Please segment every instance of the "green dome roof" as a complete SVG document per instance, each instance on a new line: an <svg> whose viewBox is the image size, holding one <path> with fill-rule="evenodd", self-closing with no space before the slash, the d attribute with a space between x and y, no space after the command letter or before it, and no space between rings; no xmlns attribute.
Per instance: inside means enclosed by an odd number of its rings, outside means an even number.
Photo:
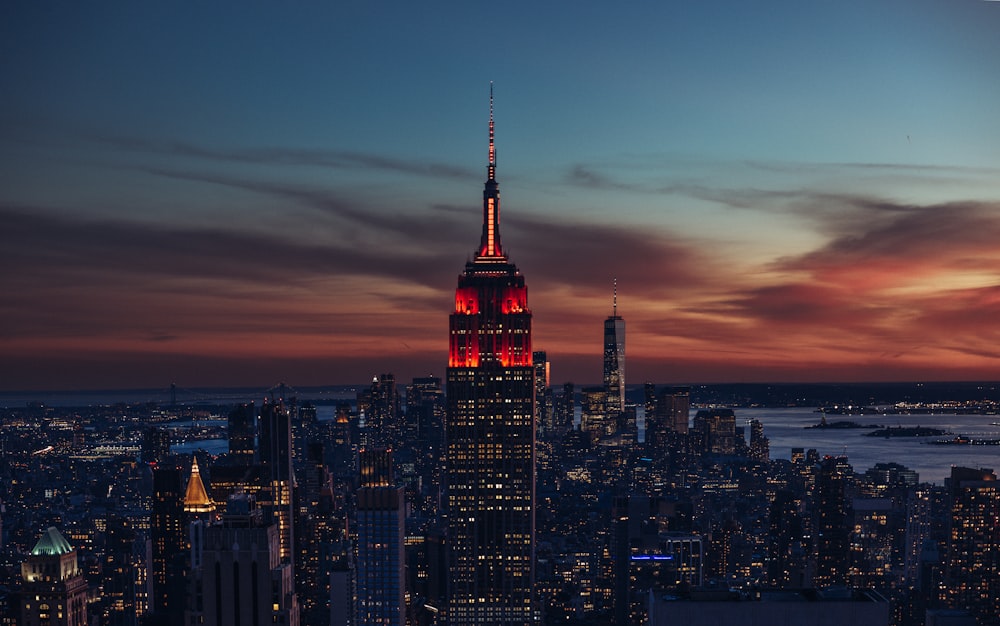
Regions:
<svg viewBox="0 0 1000 626"><path fill-rule="evenodd" d="M54 526L48 528L41 536L39 540L31 552L32 555L61 555L71 553L73 549L63 535Z"/></svg>

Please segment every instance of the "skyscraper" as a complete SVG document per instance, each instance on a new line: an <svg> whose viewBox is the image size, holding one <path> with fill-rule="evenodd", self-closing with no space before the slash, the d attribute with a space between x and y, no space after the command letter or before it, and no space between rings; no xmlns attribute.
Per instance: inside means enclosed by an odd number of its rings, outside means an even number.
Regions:
<svg viewBox="0 0 1000 626"><path fill-rule="evenodd" d="M449 624L528 624L533 617L534 547L534 378L531 343L531 320L524 277L502 250L499 227L500 199L494 144L493 100L491 88L488 174L483 195L483 222L481 242L474 259L466 263L464 274L459 275L454 311L450 316L449 366L447 372L447 461L449 553Z"/></svg>
<svg viewBox="0 0 1000 626"><path fill-rule="evenodd" d="M360 626L404 626L406 621L404 536L405 508L403 489L395 485L391 450L363 450L359 455L361 485L357 492L357 557L356 561L357 611L355 625Z"/></svg>
<svg viewBox="0 0 1000 626"><path fill-rule="evenodd" d="M254 460L256 429L256 409L253 403L243 403L235 406L228 415L228 429L229 453L235 464L246 466L252 465Z"/></svg>
<svg viewBox="0 0 1000 626"><path fill-rule="evenodd" d="M266 522L251 496L239 492L230 498L221 522L205 528L201 567L195 572L194 581L200 599L191 614L191 623L199 623L208 626L236 626L244 624L299 626L299 609L294 591L292 566L280 557L280 538L277 526Z"/></svg>
<svg viewBox="0 0 1000 626"><path fill-rule="evenodd" d="M259 419L258 438L261 486L261 507L264 511L265 521L269 523L273 522L278 525L280 544L280 558L286 562L293 562L293 504L292 487L293 483L291 417L291 410L281 398L276 401L266 401L261 408Z"/></svg>
<svg viewBox="0 0 1000 626"><path fill-rule="evenodd" d="M554 429L552 399L552 393L550 383L550 364L545 351L534 351L533 356L533 364L535 372L536 427L542 428L547 434Z"/></svg>
<svg viewBox="0 0 1000 626"><path fill-rule="evenodd" d="M847 500L847 485L854 473L845 456L825 456L819 466L816 479L815 512L816 543L815 547L816 571L812 583L818 587L841 586L847 584L850 551Z"/></svg>
<svg viewBox="0 0 1000 626"><path fill-rule="evenodd" d="M996 522L1000 516L1000 482L993 470L953 467L947 485L949 489L951 509L945 591L948 607L966 609L979 618L981 624L996 624L1000 615L1000 525Z"/></svg>
<svg viewBox="0 0 1000 626"><path fill-rule="evenodd" d="M152 558L153 600L149 609L159 617L159 623L171 623L183 618L185 582L184 575L187 546L181 470L173 463L158 465L153 471L153 499L150 526L150 534L152 542Z"/></svg>
<svg viewBox="0 0 1000 626"><path fill-rule="evenodd" d="M616 419L625 409L625 320L617 314L617 281L615 281L613 301L613 313L604 321L603 360L603 372L604 388L606 396L607 419Z"/></svg>
<svg viewBox="0 0 1000 626"><path fill-rule="evenodd" d="M28 626L83 626L87 625L87 583L78 565L77 553L55 527L49 527L41 536L21 568L23 587L20 624Z"/></svg>

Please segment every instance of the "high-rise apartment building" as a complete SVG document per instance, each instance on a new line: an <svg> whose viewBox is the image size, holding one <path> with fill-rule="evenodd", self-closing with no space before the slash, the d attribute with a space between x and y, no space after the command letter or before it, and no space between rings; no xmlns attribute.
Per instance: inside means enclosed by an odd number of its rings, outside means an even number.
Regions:
<svg viewBox="0 0 1000 626"><path fill-rule="evenodd" d="M491 92L488 173L483 195L483 227L479 249L458 279L454 310L450 317L449 366L447 372L447 452L449 571L448 622L458 624L527 624L534 620L534 438L534 377L531 342L531 320L524 277L503 251L500 236L500 194L495 172L493 101Z"/></svg>
<svg viewBox="0 0 1000 626"><path fill-rule="evenodd" d="M967 609L979 619L979 624L996 624L1000 618L1000 513L1000 483L992 470L954 467L947 483L951 498L951 513L945 586L947 603L952 608Z"/></svg>
<svg viewBox="0 0 1000 626"><path fill-rule="evenodd" d="M617 314L617 281L615 281L613 304L613 313L604 321L603 350L603 375L604 389L606 396L606 411L609 419L614 419L625 410L625 320Z"/></svg>

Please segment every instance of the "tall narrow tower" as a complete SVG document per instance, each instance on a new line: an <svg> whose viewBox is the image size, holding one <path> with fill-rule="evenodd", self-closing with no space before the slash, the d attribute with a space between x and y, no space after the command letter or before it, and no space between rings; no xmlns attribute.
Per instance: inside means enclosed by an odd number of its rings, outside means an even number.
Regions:
<svg viewBox="0 0 1000 626"><path fill-rule="evenodd" d="M458 280L454 311L450 316L449 366L447 372L447 457L449 560L449 624L527 624L533 619L534 546L534 380L531 343L531 320L524 278L502 249L499 230L500 200L494 144L493 98L491 85L488 176L484 188L482 241L474 259L468 262Z"/></svg>
<svg viewBox="0 0 1000 626"><path fill-rule="evenodd" d="M261 479L261 506L267 523L277 523L280 542L280 557L285 562L293 563L294 534L293 529L293 500L292 439L291 428L292 410L283 398L266 400L260 410L258 429L258 442Z"/></svg>
<svg viewBox="0 0 1000 626"><path fill-rule="evenodd" d="M603 355L604 361L603 367L604 385L606 396L606 419L616 419L625 409L625 320L617 314L617 280L614 284L613 309L612 315L605 320L604 327Z"/></svg>

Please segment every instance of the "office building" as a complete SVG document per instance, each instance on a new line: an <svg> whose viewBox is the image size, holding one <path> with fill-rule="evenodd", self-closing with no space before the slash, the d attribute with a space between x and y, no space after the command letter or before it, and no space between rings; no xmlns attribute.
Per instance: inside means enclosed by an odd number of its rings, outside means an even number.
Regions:
<svg viewBox="0 0 1000 626"><path fill-rule="evenodd" d="M261 407L258 425L258 456L260 467L260 505L264 513L265 521L277 523L280 541L280 557L285 562L293 562L294 533L293 526L293 498L292 435L291 424L292 408L281 398L267 401Z"/></svg>
<svg viewBox="0 0 1000 626"><path fill-rule="evenodd" d="M535 371L535 403L536 427L543 430L547 436L555 430L553 398L550 378L551 370L551 365L547 358L546 351L535 351L532 358Z"/></svg>
<svg viewBox="0 0 1000 626"><path fill-rule="evenodd" d="M200 565L194 573L197 599L189 616L190 622L212 626L272 625L299 626L299 609L295 595L292 566L280 557L280 531L275 523L268 524L251 496L236 493L229 501L221 522L204 528Z"/></svg>
<svg viewBox="0 0 1000 626"><path fill-rule="evenodd" d="M356 626L404 626L406 621L404 532L405 528L405 501L402 488L395 485L392 452L384 450L363 450L360 454L360 487L357 491L357 546L355 583L357 592Z"/></svg>
<svg viewBox="0 0 1000 626"><path fill-rule="evenodd" d="M606 412L612 420L625 410L625 320L617 314L617 281L615 281L613 301L613 313L604 321L603 350L603 375L604 389L606 396Z"/></svg>
<svg viewBox="0 0 1000 626"><path fill-rule="evenodd" d="M496 172L492 97L491 93L488 174L483 195L483 222L480 246L459 277L454 310L450 317L449 367L447 373L446 458L448 495L449 585L448 623L460 624L527 624L534 620L534 399L534 376L531 341L531 320L524 277L502 249L500 233L500 195Z"/></svg>
<svg viewBox="0 0 1000 626"><path fill-rule="evenodd" d="M21 619L19 623L25 626L84 626L88 625L87 612L87 583L78 565L77 554L64 537L55 527L49 527L41 536L21 567L21 575L23 583L21 598Z"/></svg>

